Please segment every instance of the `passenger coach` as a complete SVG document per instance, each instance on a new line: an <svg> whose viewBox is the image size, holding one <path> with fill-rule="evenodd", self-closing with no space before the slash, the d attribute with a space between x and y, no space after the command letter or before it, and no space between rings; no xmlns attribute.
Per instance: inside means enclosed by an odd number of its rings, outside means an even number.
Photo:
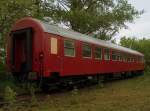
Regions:
<svg viewBox="0 0 150 111"><path fill-rule="evenodd" d="M20 20L14 25L8 38L7 45L7 66L9 70L14 76L19 77L31 77L31 75L34 75L34 78L38 79L42 77L43 78L60 77L58 78L71 77L78 77L83 76L81 77L95 76L111 74L123 74L125 75L129 73L133 74L141 72L144 70L144 56L142 53L114 44L93 38L87 35L82 34L69 29L60 28L54 25L49 24L30 17L27 17Z"/></svg>

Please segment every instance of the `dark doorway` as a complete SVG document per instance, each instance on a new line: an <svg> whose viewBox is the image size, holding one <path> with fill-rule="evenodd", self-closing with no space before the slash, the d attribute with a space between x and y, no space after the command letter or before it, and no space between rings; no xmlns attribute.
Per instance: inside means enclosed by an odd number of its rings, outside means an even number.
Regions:
<svg viewBox="0 0 150 111"><path fill-rule="evenodd" d="M11 58L12 72L21 72L23 73L32 71L32 28L25 28L27 29L18 30L11 33L11 42L12 40L11 45L12 45L11 48Z"/></svg>

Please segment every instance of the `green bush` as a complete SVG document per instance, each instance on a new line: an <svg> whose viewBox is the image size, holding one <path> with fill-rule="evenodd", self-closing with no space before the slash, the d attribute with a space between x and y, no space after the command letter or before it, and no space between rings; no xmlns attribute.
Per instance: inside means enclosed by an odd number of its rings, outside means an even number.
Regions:
<svg viewBox="0 0 150 111"><path fill-rule="evenodd" d="M14 79L11 73L4 72L0 72L0 93L4 93L5 88L8 86L9 86L14 89L16 88L16 86L14 82Z"/></svg>

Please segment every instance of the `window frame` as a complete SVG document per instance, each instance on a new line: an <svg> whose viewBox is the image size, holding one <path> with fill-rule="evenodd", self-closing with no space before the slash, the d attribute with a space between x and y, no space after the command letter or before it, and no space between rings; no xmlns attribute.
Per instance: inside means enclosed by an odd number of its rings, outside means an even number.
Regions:
<svg viewBox="0 0 150 111"><path fill-rule="evenodd" d="M132 62L134 62L134 57L132 55Z"/></svg>
<svg viewBox="0 0 150 111"><path fill-rule="evenodd" d="M138 63L144 63L145 61L144 56L138 56Z"/></svg>
<svg viewBox="0 0 150 111"><path fill-rule="evenodd" d="M145 59L143 55L142 58L142 63L145 63Z"/></svg>
<svg viewBox="0 0 150 111"><path fill-rule="evenodd" d="M110 61L111 58L110 57L111 56L110 53L110 49L108 48L104 48L104 60L106 61ZM109 51L109 55L107 53L107 57L108 55L109 57L110 58L105 59L105 50L109 50L108 53Z"/></svg>
<svg viewBox="0 0 150 111"><path fill-rule="evenodd" d="M81 48L82 46L81 52L82 50L81 55L82 53L82 58L85 58L92 59L92 48L91 44L87 43L82 43ZM90 58L89 56L85 56L83 55L83 51L85 51L84 48L84 46L89 46L90 48Z"/></svg>
<svg viewBox="0 0 150 111"><path fill-rule="evenodd" d="M69 57L75 57L76 55L76 49L75 44L75 40L69 39L64 39L64 47L63 45L64 51L64 56ZM74 53L73 55L69 55L65 53L65 49L67 48L68 49L73 49ZM66 41L72 42L73 43L73 47L66 47L65 44Z"/></svg>
<svg viewBox="0 0 150 111"><path fill-rule="evenodd" d="M131 59L131 55L128 55L128 62L131 63L132 62Z"/></svg>
<svg viewBox="0 0 150 111"><path fill-rule="evenodd" d="M123 55L123 62L126 62L127 64L128 60L128 55L129 54L125 53Z"/></svg>
<svg viewBox="0 0 150 111"><path fill-rule="evenodd" d="M123 62L126 62L126 55L127 54L123 53Z"/></svg>
<svg viewBox="0 0 150 111"><path fill-rule="evenodd" d="M116 50L112 50L112 57L112 61L118 61L117 60L117 51ZM115 60L113 58L113 57L115 54ZM116 53L114 54L113 54L114 51Z"/></svg>
<svg viewBox="0 0 150 111"><path fill-rule="evenodd" d="M123 62L122 61L122 52L121 51L117 51L117 61Z"/></svg>
<svg viewBox="0 0 150 111"><path fill-rule="evenodd" d="M97 60L102 60L103 56L103 48L99 46L95 46L94 48L94 59ZM98 59L95 55L96 55L96 48L101 50L100 53L100 57Z"/></svg>

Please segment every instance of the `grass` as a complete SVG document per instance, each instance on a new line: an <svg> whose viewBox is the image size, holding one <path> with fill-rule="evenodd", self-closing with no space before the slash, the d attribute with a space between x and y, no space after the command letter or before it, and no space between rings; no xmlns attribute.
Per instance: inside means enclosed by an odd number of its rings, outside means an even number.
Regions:
<svg viewBox="0 0 150 111"><path fill-rule="evenodd" d="M104 87L102 88L95 86L90 87L69 92L54 94L52 94L36 95L38 105L33 105L32 106L30 102L23 102L19 103L19 104L15 110L16 111L146 111L150 110L150 72L146 72L145 76L141 76L130 79L115 81L104 84Z"/></svg>
<svg viewBox="0 0 150 111"><path fill-rule="evenodd" d="M150 86L150 77L147 73L146 75L142 76L132 79L125 80L119 81L114 82L105 84L103 88L94 87L86 89L80 90L77 95L73 96L66 94L62 96L55 97L55 98L57 101L52 104L47 103L47 104L43 103L43 108L47 106L47 110L45 109L41 109L40 111L128 111L146 111L150 110ZM56 105L53 104L55 103Z"/></svg>
<svg viewBox="0 0 150 111"><path fill-rule="evenodd" d="M5 87L9 86L13 88L15 88L15 83L14 85L13 77L9 74L4 71L0 71L0 96L2 94L5 88Z"/></svg>

